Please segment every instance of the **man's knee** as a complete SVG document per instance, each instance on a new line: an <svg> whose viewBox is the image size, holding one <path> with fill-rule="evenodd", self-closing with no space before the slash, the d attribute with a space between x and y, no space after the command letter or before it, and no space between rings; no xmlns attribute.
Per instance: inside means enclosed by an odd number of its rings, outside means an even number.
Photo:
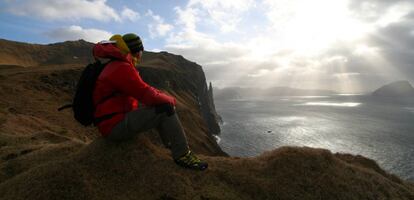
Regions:
<svg viewBox="0 0 414 200"><path fill-rule="evenodd" d="M173 105L169 104L165 103L167 104L162 104L155 106L155 112L158 114L166 113L167 116L171 116L175 114L175 107Z"/></svg>

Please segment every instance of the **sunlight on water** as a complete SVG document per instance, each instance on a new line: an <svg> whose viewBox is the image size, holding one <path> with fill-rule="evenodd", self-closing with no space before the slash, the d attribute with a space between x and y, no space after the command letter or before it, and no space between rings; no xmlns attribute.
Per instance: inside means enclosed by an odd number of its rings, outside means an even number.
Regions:
<svg viewBox="0 0 414 200"><path fill-rule="evenodd" d="M288 122L299 121L303 121L308 119L307 117L295 116L290 116L286 117L278 117L277 120L280 121Z"/></svg>
<svg viewBox="0 0 414 200"><path fill-rule="evenodd" d="M331 98L328 96L297 96L297 98L299 98L312 99L317 98Z"/></svg>
<svg viewBox="0 0 414 200"><path fill-rule="evenodd" d="M284 96L284 98L279 99L282 101L293 101L291 100L296 101L294 100L299 101L303 101L303 99L319 99L330 98L330 96Z"/></svg>
<svg viewBox="0 0 414 200"><path fill-rule="evenodd" d="M324 139L323 140L319 133L326 132L331 132L335 130L337 125L335 122L326 120L327 119L316 117L294 117L280 117L279 120L285 120L283 121L289 125L283 127L279 127L281 131L280 134L280 140L287 144L298 146L304 146L333 149L337 149L334 142Z"/></svg>
<svg viewBox="0 0 414 200"><path fill-rule="evenodd" d="M342 107L356 107L361 105L361 103L353 102L345 102L341 103L329 102L307 102L303 104L299 104L299 105L314 106L325 106Z"/></svg>
<svg viewBox="0 0 414 200"><path fill-rule="evenodd" d="M345 93L343 94L336 94L339 96L360 96L364 94L351 94Z"/></svg>
<svg viewBox="0 0 414 200"><path fill-rule="evenodd" d="M216 108L225 121L221 126L222 130L220 145L229 155L245 157L256 156L266 151L285 146L304 146L327 149L335 153L340 152L364 156L375 160L383 168L408 180L414 181L414 150L411 146L414 142L414 101L403 104L390 103L376 98L367 98L367 96L360 96L355 95L336 95L325 98L305 98L298 96L284 96L264 98L259 101L216 101Z"/></svg>

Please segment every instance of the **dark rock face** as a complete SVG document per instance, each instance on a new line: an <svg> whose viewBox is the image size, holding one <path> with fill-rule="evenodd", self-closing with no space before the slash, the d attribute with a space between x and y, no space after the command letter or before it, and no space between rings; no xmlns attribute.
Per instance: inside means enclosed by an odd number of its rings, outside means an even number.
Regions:
<svg viewBox="0 0 414 200"><path fill-rule="evenodd" d="M208 127L210 133L216 135L220 133L220 129L219 124L220 118L215 109L215 108L211 83L208 89L205 76L201 66L193 62L187 60L183 57L165 52L158 53L146 52L143 57L144 61L141 67L138 68L144 80L148 83L160 89L176 91L185 90L189 91L198 102L199 109ZM158 69L154 69L155 62Z"/></svg>
<svg viewBox="0 0 414 200"><path fill-rule="evenodd" d="M222 119L220 115L216 112L216 110L214 102L214 94L212 84L210 81L208 92L209 102L210 105L209 106L210 109L208 109L212 112L210 116L212 119L212 121L222 123ZM220 131L221 131L219 126L217 126L215 132L212 133L220 133Z"/></svg>
<svg viewBox="0 0 414 200"><path fill-rule="evenodd" d="M206 121L207 122L210 133L217 135L220 133L220 127L218 123L220 121L217 113L216 112L213 97L213 93L212 89L211 84L211 82L209 87L208 89L206 84L201 88L200 89L200 93L198 97L197 98L199 99L200 107L203 117Z"/></svg>
<svg viewBox="0 0 414 200"><path fill-rule="evenodd" d="M372 96L389 97L414 97L414 89L411 84L407 81L397 81L384 86L380 88L373 92Z"/></svg>

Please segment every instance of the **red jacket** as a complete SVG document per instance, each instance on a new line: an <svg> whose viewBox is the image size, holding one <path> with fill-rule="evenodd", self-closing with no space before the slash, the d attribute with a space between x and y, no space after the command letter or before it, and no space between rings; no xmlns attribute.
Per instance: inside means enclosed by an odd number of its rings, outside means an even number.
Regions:
<svg viewBox="0 0 414 200"><path fill-rule="evenodd" d="M150 86L142 80L138 72L134 67L131 54L123 55L119 49L113 44L103 44L97 43L93 49L93 55L97 58L111 58L116 60L110 62L104 69L98 78L95 87L93 95L93 99L95 107L95 118L114 113L118 113L111 118L103 121L98 124L98 128L103 136L107 136L115 125L124 119L126 113L138 108L138 100L147 106L152 106L160 104L167 103L174 105L176 104L175 98L169 96ZM101 101L115 92L115 96L101 102Z"/></svg>

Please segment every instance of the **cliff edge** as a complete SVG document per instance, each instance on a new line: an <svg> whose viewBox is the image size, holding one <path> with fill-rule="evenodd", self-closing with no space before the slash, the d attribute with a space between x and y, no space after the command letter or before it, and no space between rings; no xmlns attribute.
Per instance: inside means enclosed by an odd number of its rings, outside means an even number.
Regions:
<svg viewBox="0 0 414 200"><path fill-rule="evenodd" d="M111 142L101 138L94 127L83 127L74 120L71 111L56 112L57 107L71 101L76 82L83 67L90 57L85 56L83 62L73 59L74 51L79 44L86 45L84 41L66 42L61 44L69 45L71 50L57 45L50 49L44 46L34 46L30 59L14 54L19 49L13 49L13 42L7 41L9 52L4 60L0 49L0 92L1 96L0 101L0 199L208 199L414 199L414 185L384 171L373 161L364 157L344 154L334 154L326 150L302 147L285 147L264 153L257 157L248 158L228 157L217 144L206 119L206 110L213 114L212 87L207 87L201 66L187 60L182 57L164 52L159 53L145 52L143 65L138 69L142 75L144 80L177 98L177 112L182 122L191 148L203 159L209 162L209 169L202 172L184 169L176 165L172 160L168 149L163 146L155 130L146 132L129 141L118 143ZM69 55L63 65L53 59L65 56L61 54ZM42 61L36 60L37 49L43 53ZM29 47L19 43L15 48Z"/></svg>

